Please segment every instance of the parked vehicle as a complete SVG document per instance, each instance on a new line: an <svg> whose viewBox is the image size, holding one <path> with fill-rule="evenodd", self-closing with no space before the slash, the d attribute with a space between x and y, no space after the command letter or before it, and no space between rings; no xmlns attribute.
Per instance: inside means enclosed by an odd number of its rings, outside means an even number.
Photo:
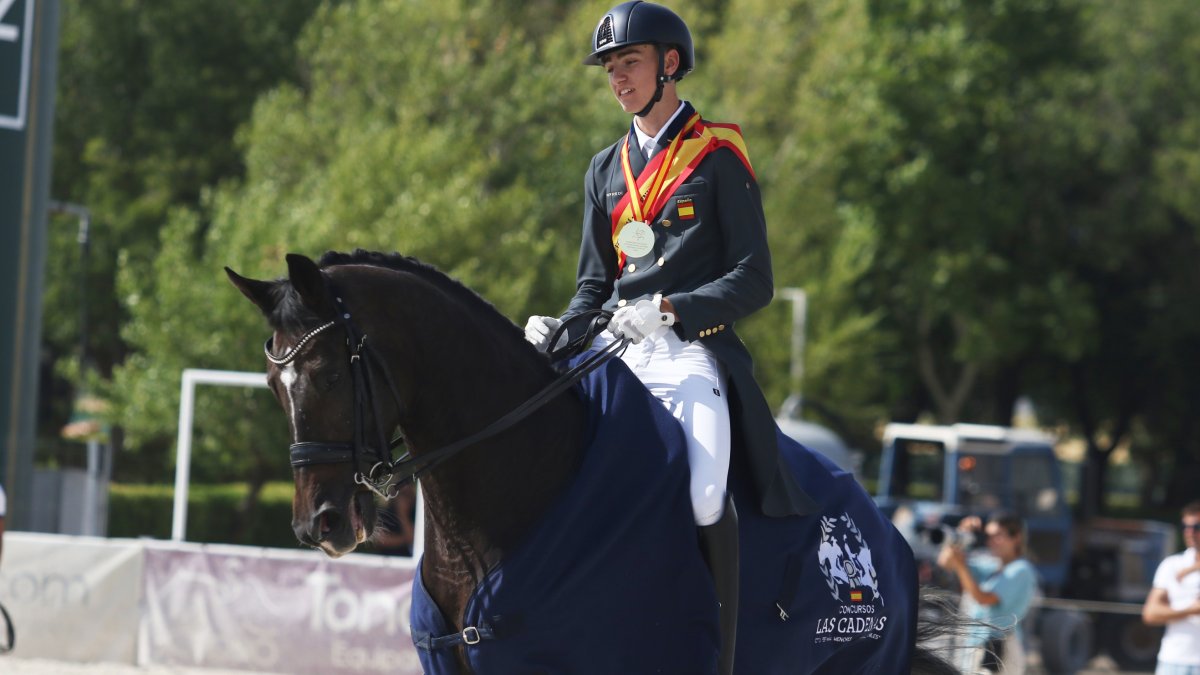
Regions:
<svg viewBox="0 0 1200 675"><path fill-rule="evenodd" d="M1062 468L1054 452L1054 439L1037 431L960 423L950 426L888 424L885 431L877 501L909 541L921 562L922 582L951 587L954 581L935 565L937 552L961 519L972 514L983 517L999 509L1015 512L1025 520L1028 557L1038 569L1045 598L1040 609L1028 618L1027 634L1038 636L1043 664L1052 673L1074 673L1100 651L1106 652L1125 670L1153 670L1162 630L1143 625L1139 610L1150 588L1158 561L1171 553L1175 538L1174 527L1156 521L1096 519L1086 523L1074 523L1067 503Z"/></svg>

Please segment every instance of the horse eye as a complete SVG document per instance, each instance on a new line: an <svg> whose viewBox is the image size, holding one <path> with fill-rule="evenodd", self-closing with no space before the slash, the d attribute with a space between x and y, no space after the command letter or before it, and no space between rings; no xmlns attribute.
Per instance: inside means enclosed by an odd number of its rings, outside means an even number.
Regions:
<svg viewBox="0 0 1200 675"><path fill-rule="evenodd" d="M325 378L324 389L327 393L335 388L341 377L340 373L335 372L330 374Z"/></svg>

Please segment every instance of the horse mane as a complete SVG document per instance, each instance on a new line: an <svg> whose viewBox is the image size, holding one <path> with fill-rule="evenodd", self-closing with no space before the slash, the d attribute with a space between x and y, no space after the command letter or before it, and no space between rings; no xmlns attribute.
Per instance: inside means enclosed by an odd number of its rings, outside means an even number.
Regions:
<svg viewBox="0 0 1200 675"><path fill-rule="evenodd" d="M474 317L491 325L495 330L513 332L517 330L513 323L492 304L474 291L433 266L422 262L416 258L395 253L385 253L357 249L351 253L329 251L322 255L317 263L321 269L341 265L366 265L384 268L413 275L428 282L449 296L457 300L467 307L479 310L472 313Z"/></svg>

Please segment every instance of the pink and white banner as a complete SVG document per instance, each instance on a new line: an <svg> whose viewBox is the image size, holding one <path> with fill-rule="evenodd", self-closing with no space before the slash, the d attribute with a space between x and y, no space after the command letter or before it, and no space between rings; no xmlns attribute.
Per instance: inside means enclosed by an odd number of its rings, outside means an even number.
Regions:
<svg viewBox="0 0 1200 675"><path fill-rule="evenodd" d="M0 579L0 600L12 616L17 634L15 657L91 663L110 662L178 667L204 667L294 675L354 673L421 674L409 631L409 611L415 562L409 558L353 554L335 561L318 552L11 532L5 534Z"/></svg>
<svg viewBox="0 0 1200 675"><path fill-rule="evenodd" d="M199 666L296 674L381 673L418 675L422 672L409 634L409 612L414 565L411 560L354 555L334 562L317 553L281 551L222 546L192 546L150 545L145 550L142 609L138 640L138 662L144 665Z"/></svg>

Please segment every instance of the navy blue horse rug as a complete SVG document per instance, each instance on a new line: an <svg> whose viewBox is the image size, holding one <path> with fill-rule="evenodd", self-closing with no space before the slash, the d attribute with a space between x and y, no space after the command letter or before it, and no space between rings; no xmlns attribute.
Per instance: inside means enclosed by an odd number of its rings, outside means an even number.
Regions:
<svg viewBox="0 0 1200 675"><path fill-rule="evenodd" d="M620 360L612 360L581 382L578 390L590 405L587 453L575 482L525 542L485 577L467 605L464 632L454 632L422 585L420 569L413 583L412 634L426 675L457 675L452 647L465 643L472 670L479 675L715 675L718 644L717 604L711 579L701 557L690 505L686 449L680 426ZM907 673L916 631L917 582L911 550L853 478L822 457L779 433L781 448L799 483L820 505L819 513L804 517L768 518L761 514L746 472L735 460L729 479L741 520L741 598L736 670L739 675Z"/></svg>

